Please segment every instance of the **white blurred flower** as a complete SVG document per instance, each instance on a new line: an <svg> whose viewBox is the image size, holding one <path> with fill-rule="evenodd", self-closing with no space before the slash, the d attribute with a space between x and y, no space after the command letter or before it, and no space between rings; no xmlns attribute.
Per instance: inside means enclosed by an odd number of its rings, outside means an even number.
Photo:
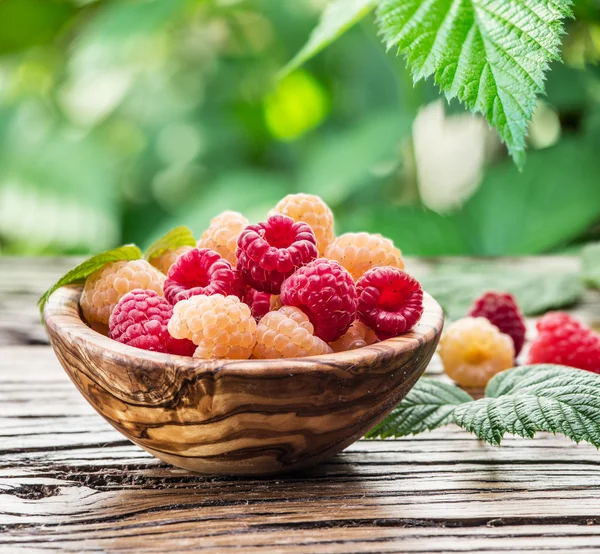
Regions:
<svg viewBox="0 0 600 554"><path fill-rule="evenodd" d="M490 138L491 132L483 117L466 114L446 116L444 108L444 100L438 100L421 108L413 124L413 142L419 191L423 202L429 208L438 212L446 212L463 204L476 190L481 182L487 149L486 144Z"/></svg>

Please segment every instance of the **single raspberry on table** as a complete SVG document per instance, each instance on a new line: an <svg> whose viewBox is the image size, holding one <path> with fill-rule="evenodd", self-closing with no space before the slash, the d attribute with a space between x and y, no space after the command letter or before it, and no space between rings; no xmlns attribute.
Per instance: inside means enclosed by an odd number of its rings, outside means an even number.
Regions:
<svg viewBox="0 0 600 554"><path fill-rule="evenodd" d="M445 373L461 386L471 388L483 388L494 375L513 366L514 358L514 346L511 337L503 333L485 318L481 317L468 317L456 321L449 326L441 339L439 352Z"/></svg>
<svg viewBox="0 0 600 554"><path fill-rule="evenodd" d="M390 266L372 268L363 275L356 284L358 301L357 312L360 320L375 331L378 337L383 340L410 331L423 315L423 291L419 282L402 270Z"/></svg>
<svg viewBox="0 0 600 554"><path fill-rule="evenodd" d="M108 263L102 268L91 274L86 280L80 301L80 305L85 319L90 324L97 324L108 325L110 315L118 302L125 294L136 289L149 289L162 296L165 276L145 260L135 260L131 261L121 261Z"/></svg>
<svg viewBox="0 0 600 554"><path fill-rule="evenodd" d="M250 308L253 317L258 321L271 310L271 299L272 295L268 293L258 291L251 288L244 294L243 300Z"/></svg>
<svg viewBox="0 0 600 554"><path fill-rule="evenodd" d="M404 262L400 251L391 240L378 234L371 234L364 232L358 233L346 233L336 238L327 248L324 256L329 259L336 260L349 272L356 281L371 268L381 266L391 266L400 269L404 269Z"/></svg>
<svg viewBox="0 0 600 554"><path fill-rule="evenodd" d="M600 373L600 335L568 314L561 312L550 312L541 318L537 323L538 336L534 340L529 351L529 363L533 364L542 363L549 363L563 365L590 371L596 373Z"/></svg>
<svg viewBox="0 0 600 554"><path fill-rule="evenodd" d="M197 347L193 357L205 359L249 359L256 341L256 320L251 316L250 308L235 296L225 296L221 294L215 294L210 296L201 295L193 296L186 300L179 301L173 309L173 315L170 320L168 326L169 333L176 339L190 339Z"/></svg>
<svg viewBox="0 0 600 554"><path fill-rule="evenodd" d="M227 210L223 212L212 219L208 228L202 235L197 244L197 248L208 248L218 253L235 267L237 260L236 256L237 240L244 229L248 226L249 222L241 213Z"/></svg>
<svg viewBox="0 0 600 554"><path fill-rule="evenodd" d="M355 320L347 331L342 337L335 341L330 343L333 352L342 352L364 347L378 342L379 340L375 332L359 320Z"/></svg>
<svg viewBox="0 0 600 554"><path fill-rule="evenodd" d="M179 256L192 250L192 246L182 246L175 249L166 249L163 253L148 260L150 264L166 275L167 275L170 268Z"/></svg>
<svg viewBox="0 0 600 554"><path fill-rule="evenodd" d="M231 264L214 251L205 248L201 249L196 248L178 257L176 261L170 269L164 285L165 296L170 303L174 305L178 302L196 295L207 295L218 294L227 295L237 293L235 275Z"/></svg>
<svg viewBox="0 0 600 554"><path fill-rule="evenodd" d="M109 319L109 337L124 344L146 350L188 356L192 356L196 346L190 341L185 339L179 340L173 338L169 333L167 327L173 311L171 306L167 300L152 290L135 289L122 297L115 307Z"/></svg>
<svg viewBox="0 0 600 554"><path fill-rule="evenodd" d="M307 315L298 308L285 306L278 311L267 313L258 324L256 333L257 341L253 351L253 357L263 359L286 358L293 358L320 355L331 353L331 349L328 344L314 335L314 329Z"/></svg>
<svg viewBox="0 0 600 554"><path fill-rule="evenodd" d="M316 243L319 255L323 255L327 246L332 243L335 238L334 229L334 217L332 211L327 205L319 196L301 193L288 195L281 200L269 214L279 213L290 217L297 222L301 221L307 223L313 231L316 237Z"/></svg>
<svg viewBox="0 0 600 554"><path fill-rule="evenodd" d="M501 332L510 336L513 340L515 348L515 356L518 356L522 349L525 341L526 331L526 326L524 317L515 299L510 293L487 292L474 302L468 314L471 317L484 317L497 327Z"/></svg>
<svg viewBox="0 0 600 554"><path fill-rule="evenodd" d="M350 275L338 262L320 258L299 269L282 284L280 299L284 306L296 306L306 313L315 329L315 335L328 343L334 341L344 335L356 317L356 289L354 281Z"/></svg>
<svg viewBox="0 0 600 554"><path fill-rule="evenodd" d="M317 258L317 252L315 235L309 225L303 222L295 222L292 218L277 214L269 217L266 222L248 226L242 233L238 240L238 247L236 253L238 261L237 266L245 283L258 291L279 294L282 282L299 268Z"/></svg>

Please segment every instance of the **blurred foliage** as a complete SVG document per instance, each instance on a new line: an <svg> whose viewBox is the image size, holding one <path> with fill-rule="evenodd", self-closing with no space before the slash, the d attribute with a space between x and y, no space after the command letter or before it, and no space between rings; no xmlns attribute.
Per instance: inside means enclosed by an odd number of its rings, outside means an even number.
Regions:
<svg viewBox="0 0 600 554"><path fill-rule="evenodd" d="M461 206L439 213L426 208L420 197L420 169L414 158L411 133L419 109L439 96L431 82L414 86L402 60L385 52L371 24L365 20L305 66L278 81L278 73L306 41L326 2L322 0L275 1L271 0L0 0L0 254L88 253L131 241L145 247L174 226L187 224L198 237L212 216L224 209L237 209L257 221L285 194L296 191L319 193L331 204L337 217L337 231L364 230L388 234L405 253L425 255L460 254L495 255L549 252L600 237L600 8L596 0L579 0L565 40L563 64L556 64L548 76L546 106L532 124L530 153L524 172L519 172L499 145L487 149L480 186ZM454 103L447 110L448 117L465 112ZM469 151L455 162L469 163ZM427 163L440 164L433 151ZM446 187L443 178L435 187Z"/></svg>

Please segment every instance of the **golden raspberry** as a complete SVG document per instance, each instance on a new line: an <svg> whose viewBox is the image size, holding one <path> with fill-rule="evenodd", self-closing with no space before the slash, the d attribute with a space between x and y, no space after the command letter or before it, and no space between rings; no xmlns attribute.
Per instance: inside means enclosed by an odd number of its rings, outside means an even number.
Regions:
<svg viewBox="0 0 600 554"><path fill-rule="evenodd" d="M193 296L176 304L173 311L173 315L168 324L169 333L175 338L180 339L185 338L190 340L198 346L193 357L207 359L249 359L256 341L256 322L251 314L250 308L235 296L224 296L220 294L215 294L210 296L202 295Z"/></svg>
<svg viewBox="0 0 600 554"><path fill-rule="evenodd" d="M325 251L325 257L339 262L352 276L356 282L367 271L373 267L390 266L400 269L404 269L404 262L400 251L391 240L379 234L371 234L364 232L358 233L347 233L337 237L334 241Z"/></svg>
<svg viewBox="0 0 600 554"><path fill-rule="evenodd" d="M476 388L484 387L493 376L501 371L513 367L514 353L514 345L510 336L502 333L484 317L467 317L454 322L449 326L441 340L439 351L446 374L461 386Z"/></svg>
<svg viewBox="0 0 600 554"><path fill-rule="evenodd" d="M241 213L233 211L225 211L220 214L211 220L209 227L202 235L197 244L197 248L208 248L218 253L235 267L236 263L236 255L237 241L240 234L249 223L248 221Z"/></svg>
<svg viewBox="0 0 600 554"><path fill-rule="evenodd" d="M267 313L259 322L256 333L257 341L253 351L253 357L264 359L287 358L295 358L327 354L332 352L329 345L314 335L314 329L308 318L299 308L285 306L277 311Z"/></svg>
<svg viewBox="0 0 600 554"><path fill-rule="evenodd" d="M307 223L312 229L315 235L317 247L320 257L324 254L326 248L335 239L334 228L334 217L332 211L322 199L318 196L300 193L288 195L281 200L270 213L278 213L289 216L297 222L301 221Z"/></svg>
<svg viewBox="0 0 600 554"><path fill-rule="evenodd" d="M179 256L193 249L189 246L182 246L176 249L168 249L158 256L149 259L150 264L155 267L163 273L167 275L170 268Z"/></svg>
<svg viewBox="0 0 600 554"><path fill-rule="evenodd" d="M379 341L379 340L375 332L359 320L355 320L345 334L341 338L329 344L334 352L341 352L359 348L373 344Z"/></svg>
<svg viewBox="0 0 600 554"><path fill-rule="evenodd" d="M121 261L109 263L89 276L86 281L80 301L80 305L85 319L89 324L97 324L108 325L109 318L115 306L124 295L136 289L151 290L162 296L163 292L163 283L167 277L145 260L134 260L132 261Z"/></svg>

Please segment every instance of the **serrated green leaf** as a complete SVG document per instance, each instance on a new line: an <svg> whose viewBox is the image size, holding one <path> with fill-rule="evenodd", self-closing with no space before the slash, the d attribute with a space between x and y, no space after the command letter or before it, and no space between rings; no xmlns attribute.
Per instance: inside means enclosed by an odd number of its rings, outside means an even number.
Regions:
<svg viewBox="0 0 600 554"><path fill-rule="evenodd" d="M376 438L399 437L416 434L443 426L453 421L453 413L456 407L464 403L474 401L471 396L455 385L445 383L438 380L427 378L421 378L410 391L403 401L379 424L366 435L367 438Z"/></svg>
<svg viewBox="0 0 600 554"><path fill-rule="evenodd" d="M585 282L592 287L596 288L600 288L600 243L588 244L581 252L582 275Z"/></svg>
<svg viewBox="0 0 600 554"><path fill-rule="evenodd" d="M285 76L313 57L334 41L371 11L375 6L378 0L333 0L325 9L319 23L312 33L307 43L298 53L281 71L280 78Z"/></svg>
<svg viewBox="0 0 600 554"><path fill-rule="evenodd" d="M552 309L559 309L573 304L579 299L583 291L579 275L572 273L556 273L546 274L530 273L473 266L464 265L451 272L428 275L421 278L422 285L442 306L449 319L455 320L465 316L474 300L487 291L507 292L513 294L525 315L536 315Z"/></svg>
<svg viewBox="0 0 600 554"><path fill-rule="evenodd" d="M554 365L532 365L505 371L495 376L487 386L485 398L456 407L453 418L457 424L490 444L499 445L506 432L531 439L539 431L560 433L577 442L587 442L600 448L600 376L590 372Z"/></svg>
<svg viewBox="0 0 600 554"><path fill-rule="evenodd" d="M142 258L142 251L136 246L132 244L119 247L96 255L86 260L68 272L62 277L40 297L37 303L42 314L45 305L51 294L61 287L71 284L79 283L83 283L87 277L110 262L135 260Z"/></svg>
<svg viewBox="0 0 600 554"><path fill-rule="evenodd" d="M527 126L531 119L537 96L544 91L544 76L550 61L559 59L559 49L563 32L563 18L570 16L571 0L428 0L382 0L377 9L377 22L388 48L396 47L406 58L415 81L432 76L448 99L458 98L473 112L482 113L498 131L518 166L524 163Z"/></svg>
<svg viewBox="0 0 600 554"><path fill-rule="evenodd" d="M187 246L196 247L196 241L191 230L185 226L179 226L168 232L151 245L146 251L144 257L147 261L159 256L169 249L176 249L183 246Z"/></svg>

